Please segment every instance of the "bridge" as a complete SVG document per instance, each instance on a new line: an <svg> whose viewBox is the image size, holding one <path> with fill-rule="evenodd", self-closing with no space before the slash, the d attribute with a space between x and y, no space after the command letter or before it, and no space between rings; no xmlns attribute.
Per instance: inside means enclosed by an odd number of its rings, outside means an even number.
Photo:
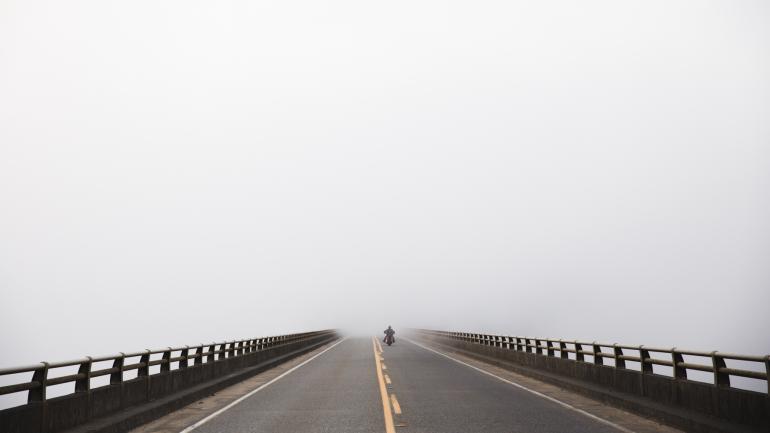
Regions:
<svg viewBox="0 0 770 433"><path fill-rule="evenodd" d="M347 336L333 329L303 333L144 351L0 369L0 396L27 395L23 403L0 411L1 433L108 432L161 433L270 432L647 432L770 432L770 356L756 356L666 348L416 329L398 335L395 345L383 347L378 338ZM49 389L65 386L64 395L47 396ZM735 386L742 380L762 385L751 389Z"/></svg>

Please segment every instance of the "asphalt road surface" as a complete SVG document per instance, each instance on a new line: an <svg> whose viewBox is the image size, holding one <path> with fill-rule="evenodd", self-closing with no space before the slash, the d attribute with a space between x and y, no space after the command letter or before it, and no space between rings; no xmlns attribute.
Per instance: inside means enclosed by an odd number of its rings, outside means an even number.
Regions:
<svg viewBox="0 0 770 433"><path fill-rule="evenodd" d="M372 338L348 338L311 361L196 427L195 433L248 432L335 432L463 433L474 432L494 433L531 432L619 432L617 428L463 365L401 338L391 347L383 347Z"/></svg>

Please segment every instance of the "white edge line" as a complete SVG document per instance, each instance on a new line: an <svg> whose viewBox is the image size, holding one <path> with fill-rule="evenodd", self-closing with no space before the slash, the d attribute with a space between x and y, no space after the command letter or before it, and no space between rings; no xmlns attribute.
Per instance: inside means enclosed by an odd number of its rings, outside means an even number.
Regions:
<svg viewBox="0 0 770 433"><path fill-rule="evenodd" d="M475 366L423 345L405 337L402 338L424 349L440 355L492 377L543 398L558 404L566 408L570 409L583 415L627 433L635 433L635 432L605 419L601 418L586 411L573 406L569 404L514 382L498 376L492 373Z"/></svg>
<svg viewBox="0 0 770 433"><path fill-rule="evenodd" d="M204 424L251 396L291 373L306 364L335 347L344 341L348 337L344 337L336 342L336 343L283 373L234 401L222 408L193 424L180 431L180 433L186 433L190 432Z"/></svg>

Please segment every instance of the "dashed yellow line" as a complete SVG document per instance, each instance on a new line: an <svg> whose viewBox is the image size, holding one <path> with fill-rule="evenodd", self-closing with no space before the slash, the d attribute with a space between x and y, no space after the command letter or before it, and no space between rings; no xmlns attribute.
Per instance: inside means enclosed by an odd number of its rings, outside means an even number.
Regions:
<svg viewBox="0 0 770 433"><path fill-rule="evenodd" d="M387 370L387 366L383 363L381 365L381 369L383 370Z"/></svg>
<svg viewBox="0 0 770 433"><path fill-rule="evenodd" d="M379 349L380 355L383 351L383 349L379 341L380 340L375 340L377 345Z"/></svg>
<svg viewBox="0 0 770 433"><path fill-rule="evenodd" d="M390 385L391 384L392 384L390 377L386 374L385 373L384 377L386 384Z"/></svg>
<svg viewBox="0 0 770 433"><path fill-rule="evenodd" d="M401 408L395 394L391 394L391 401L393 408L394 412L399 415L402 413Z"/></svg>
<svg viewBox="0 0 770 433"><path fill-rule="evenodd" d="M380 357L377 352L377 340L373 338L373 348L377 374L380 391L383 407L385 426L386 433L395 433L395 429L393 420L393 416L391 412L391 407L386 388L383 376L383 371L385 368L384 364L381 365Z"/></svg>

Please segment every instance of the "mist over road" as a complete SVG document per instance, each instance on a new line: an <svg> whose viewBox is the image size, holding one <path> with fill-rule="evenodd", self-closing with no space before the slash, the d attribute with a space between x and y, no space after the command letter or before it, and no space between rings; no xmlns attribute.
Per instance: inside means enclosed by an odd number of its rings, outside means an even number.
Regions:
<svg viewBox="0 0 770 433"><path fill-rule="evenodd" d="M329 328L370 335L390 325L623 343L764 355L770 352L770 78L770 4L766 1L512 1L468 2L429 0L365 3L345 0L284 2L172 0L161 2L3 0L0 11L0 367Z"/></svg>

